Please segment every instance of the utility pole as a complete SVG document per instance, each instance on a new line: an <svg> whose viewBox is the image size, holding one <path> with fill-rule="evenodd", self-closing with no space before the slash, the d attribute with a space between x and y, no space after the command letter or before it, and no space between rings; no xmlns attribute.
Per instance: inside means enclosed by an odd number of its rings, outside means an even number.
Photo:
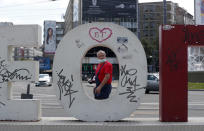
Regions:
<svg viewBox="0 0 204 131"><path fill-rule="evenodd" d="M140 32L139 25L140 27L139 23L140 21L139 18L139 10L140 12L139 7L139 0L136 0L136 18L137 26L136 24L137 32L137 36L140 40Z"/></svg>
<svg viewBox="0 0 204 131"><path fill-rule="evenodd" d="M167 18L167 11L166 0L163 0L163 24L166 25L167 24L167 20L166 22Z"/></svg>

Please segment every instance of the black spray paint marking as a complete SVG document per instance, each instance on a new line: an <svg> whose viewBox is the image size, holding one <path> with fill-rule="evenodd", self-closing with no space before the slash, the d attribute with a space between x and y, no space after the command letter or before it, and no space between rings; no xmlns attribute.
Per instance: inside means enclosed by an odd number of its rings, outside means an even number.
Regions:
<svg viewBox="0 0 204 131"><path fill-rule="evenodd" d="M125 44L129 43L128 42L128 38L126 37L117 37L117 42L121 44L118 48L118 52L120 53L129 51L128 50L128 48Z"/></svg>
<svg viewBox="0 0 204 131"><path fill-rule="evenodd" d="M5 64L5 60L1 60L0 63L0 83L2 83L7 82L14 79L21 80L27 80L31 79L31 76L33 75L31 75L29 70L27 69L22 68L20 69L16 69L12 72L11 72L7 69L7 65ZM20 75L22 74L27 74L25 75Z"/></svg>
<svg viewBox="0 0 204 131"><path fill-rule="evenodd" d="M123 95L128 94L127 99L129 99L130 102L137 102L136 98L137 96L135 94L137 90L143 89L143 87L141 88L136 88L136 87L141 85L137 84L137 69L126 69L126 65L123 66L121 66L120 72L121 72L120 76L122 77L121 83L120 83L122 87L125 87L126 88L126 92L119 93L119 95Z"/></svg>
<svg viewBox="0 0 204 131"><path fill-rule="evenodd" d="M78 38L77 40L75 40L77 47L80 48L86 44L82 43Z"/></svg>
<svg viewBox="0 0 204 131"><path fill-rule="evenodd" d="M6 104L2 102L0 102L0 106L1 105L5 106Z"/></svg>
<svg viewBox="0 0 204 131"><path fill-rule="evenodd" d="M71 79L67 79L65 75L62 75L63 71L63 69L60 69L62 70L58 73L57 73L59 80L58 78L57 84L59 88L60 92L60 96L59 100L61 100L62 96L62 95L67 96L69 96L69 107L70 109L75 99L75 97L72 97L72 94L79 92L71 89L73 87L73 83L74 79L73 80L73 75L71 75Z"/></svg>
<svg viewBox="0 0 204 131"><path fill-rule="evenodd" d="M167 57L167 59L165 63L167 64L165 65L168 65L171 71L178 70L180 67L180 63L177 57L179 51L178 50L176 51L172 49L171 51L170 47L167 51L167 55L166 53Z"/></svg>
<svg viewBox="0 0 204 131"><path fill-rule="evenodd" d="M7 66L5 63L6 61L5 60L1 60L1 56L0 59L0 69L8 67Z"/></svg>
<svg viewBox="0 0 204 131"><path fill-rule="evenodd" d="M127 43L128 43L128 37L117 37L117 42L122 44Z"/></svg>
<svg viewBox="0 0 204 131"><path fill-rule="evenodd" d="M199 44L204 45L204 30L198 30L193 32L193 31L188 29L188 27L185 27L183 30L183 31L185 34L184 42L190 44Z"/></svg>

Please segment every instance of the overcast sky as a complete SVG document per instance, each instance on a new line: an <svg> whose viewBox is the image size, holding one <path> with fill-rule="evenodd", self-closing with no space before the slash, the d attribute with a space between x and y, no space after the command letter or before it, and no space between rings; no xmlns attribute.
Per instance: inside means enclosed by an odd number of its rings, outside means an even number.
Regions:
<svg viewBox="0 0 204 131"><path fill-rule="evenodd" d="M42 26L44 20L50 20L63 21L63 16L65 13L69 0L59 0L55 1L47 0L0 0L0 22L12 22L15 24L38 24ZM177 3L193 15L194 15L194 0L171 0L176 3ZM139 0L140 4L142 2L151 2L162 1L160 0Z"/></svg>

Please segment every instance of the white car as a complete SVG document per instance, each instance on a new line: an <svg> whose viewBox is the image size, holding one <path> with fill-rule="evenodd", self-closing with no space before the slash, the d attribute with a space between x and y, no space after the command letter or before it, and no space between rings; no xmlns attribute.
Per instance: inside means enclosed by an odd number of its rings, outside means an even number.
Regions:
<svg viewBox="0 0 204 131"><path fill-rule="evenodd" d="M49 75L50 74L40 74L39 77L39 81L34 85L39 86L51 86L51 79Z"/></svg>
<svg viewBox="0 0 204 131"><path fill-rule="evenodd" d="M146 89L145 92L147 94L151 91L159 91L159 73L148 73L147 80L147 87L144 89Z"/></svg>

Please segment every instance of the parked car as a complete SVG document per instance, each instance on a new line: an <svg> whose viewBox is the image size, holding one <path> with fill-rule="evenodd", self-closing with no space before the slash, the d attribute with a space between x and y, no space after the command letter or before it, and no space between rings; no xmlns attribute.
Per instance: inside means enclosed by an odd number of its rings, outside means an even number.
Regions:
<svg viewBox="0 0 204 131"><path fill-rule="evenodd" d="M147 87L145 88L146 90L145 89L145 94L147 94L151 91L159 91L159 73L148 73L147 80Z"/></svg>
<svg viewBox="0 0 204 131"><path fill-rule="evenodd" d="M37 87L42 86L51 86L52 84L51 83L51 79L49 75L50 74L40 74L39 76L39 80L36 84L35 82L35 86L39 86Z"/></svg>

